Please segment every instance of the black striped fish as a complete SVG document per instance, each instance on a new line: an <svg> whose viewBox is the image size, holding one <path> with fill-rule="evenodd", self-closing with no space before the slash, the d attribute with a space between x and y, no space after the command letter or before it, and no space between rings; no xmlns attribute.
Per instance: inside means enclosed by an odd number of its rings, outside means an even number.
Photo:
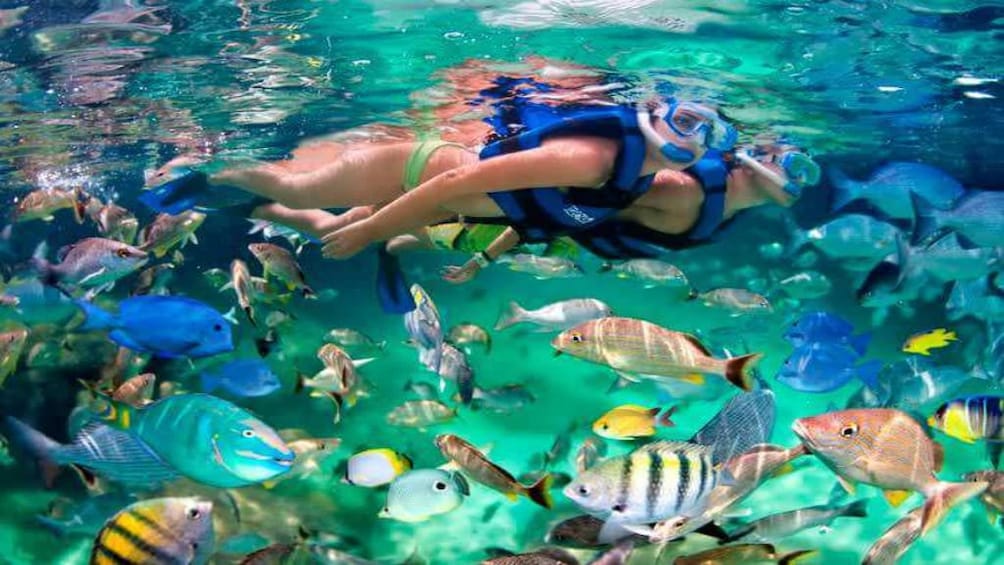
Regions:
<svg viewBox="0 0 1004 565"><path fill-rule="evenodd" d="M683 442L663 441L646 445L624 456L610 458L598 463L581 474L564 489L565 495L584 510L598 517L622 524L638 524L655 522L671 516L692 516L701 512L708 495L719 481L719 469L712 464L713 447Z"/></svg>
<svg viewBox="0 0 1004 565"><path fill-rule="evenodd" d="M212 518L212 503L195 498L159 498L141 501L128 506L110 519L104 526L95 539L89 563L93 565L114 565L133 564L152 565L199 564L206 563L213 551L214 537Z"/></svg>

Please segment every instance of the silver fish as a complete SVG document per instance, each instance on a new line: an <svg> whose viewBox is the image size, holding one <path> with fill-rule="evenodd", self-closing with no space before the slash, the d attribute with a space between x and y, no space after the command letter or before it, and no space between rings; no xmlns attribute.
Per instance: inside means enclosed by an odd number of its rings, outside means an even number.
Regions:
<svg viewBox="0 0 1004 565"><path fill-rule="evenodd" d="M509 304L508 310L502 313L495 325L495 330L501 330L519 323L529 323L537 326L542 331L553 331L566 330L586 321L607 317L613 314L612 309L600 300L590 298L565 300L549 304L535 310L526 310L514 301Z"/></svg>
<svg viewBox="0 0 1004 565"><path fill-rule="evenodd" d="M758 541L770 541L780 539L794 535L801 531L816 527L826 527L834 520L841 517L856 517L863 518L867 516L867 500L858 500L842 506L821 505L802 508L795 510L775 514L761 518L731 534L731 540Z"/></svg>
<svg viewBox="0 0 1004 565"><path fill-rule="evenodd" d="M583 276L583 271L576 263L568 259L560 257L548 257L519 253L517 254L507 254L498 258L497 263L508 265L510 270L529 274L538 279L566 278Z"/></svg>
<svg viewBox="0 0 1004 565"><path fill-rule="evenodd" d="M134 272L146 264L148 257L147 252L115 240L100 238L85 238L75 243L61 248L57 255L59 263L54 265L47 262L44 258L44 252L41 248L33 259L34 264L42 274L43 280L81 287L99 287L110 284Z"/></svg>

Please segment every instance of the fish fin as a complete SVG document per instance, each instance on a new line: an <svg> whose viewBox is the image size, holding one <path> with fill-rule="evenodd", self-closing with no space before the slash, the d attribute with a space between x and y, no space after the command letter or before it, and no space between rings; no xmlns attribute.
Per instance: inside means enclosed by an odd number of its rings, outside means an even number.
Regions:
<svg viewBox="0 0 1004 565"><path fill-rule="evenodd" d="M105 395L99 395L94 412L97 418L109 426L116 429L126 431L130 429L135 421L137 409L125 403L117 401Z"/></svg>
<svg viewBox="0 0 1004 565"><path fill-rule="evenodd" d="M75 304L83 311L85 318L82 324L75 329L78 331L89 331L106 329L114 327L115 321L115 317L110 313L88 302L81 300L77 300Z"/></svg>
<svg viewBox="0 0 1004 565"><path fill-rule="evenodd" d="M523 489L529 499L541 506L547 509L553 508L553 500L551 496L550 491L553 481L553 476L549 473L548 472L532 485Z"/></svg>
<svg viewBox="0 0 1004 565"><path fill-rule="evenodd" d="M720 525L712 521L695 530L697 533L723 541L729 540L730 536Z"/></svg>
<svg viewBox="0 0 1004 565"><path fill-rule="evenodd" d="M494 327L496 331L502 330L524 321L527 311L523 308L515 301L510 301L507 307L499 316Z"/></svg>
<svg viewBox="0 0 1004 565"><path fill-rule="evenodd" d="M298 370L296 376L296 381L294 389L294 394L299 394L304 390L307 376L305 374Z"/></svg>
<svg viewBox="0 0 1004 565"><path fill-rule="evenodd" d="M996 441L987 441L987 451L988 457L991 463L991 468L996 469L999 467L1002 451L1004 451L1004 442Z"/></svg>
<svg viewBox="0 0 1004 565"><path fill-rule="evenodd" d="M353 358L352 363L355 368L361 367L375 360L377 358L364 358L356 360Z"/></svg>
<svg viewBox="0 0 1004 565"><path fill-rule="evenodd" d="M631 383L641 383L641 378L637 375L630 373L622 371L615 371L620 378L625 380Z"/></svg>
<svg viewBox="0 0 1004 565"><path fill-rule="evenodd" d="M518 494L513 492L508 492L510 493L505 493L505 497L511 502L516 502L518 499Z"/></svg>
<svg viewBox="0 0 1004 565"><path fill-rule="evenodd" d="M872 337L871 331L855 336L851 336L849 345L850 345L852 349L862 356L866 354L869 345Z"/></svg>
<svg viewBox="0 0 1004 565"><path fill-rule="evenodd" d="M235 326L239 325L239 321L236 316L236 307L232 306L222 317L231 324Z"/></svg>
<svg viewBox="0 0 1004 565"><path fill-rule="evenodd" d="M795 565L803 560L810 558L819 553L819 551L814 549L810 549L806 550L797 550L786 554L780 557L778 561L778 565Z"/></svg>
<svg viewBox="0 0 1004 565"><path fill-rule="evenodd" d="M656 421L657 425L665 427L675 427L675 423L671 420L671 416L673 415L677 408L676 406L670 406L657 417ZM657 414L660 408L655 408L655 413Z"/></svg>
<svg viewBox="0 0 1004 565"><path fill-rule="evenodd" d="M923 507L921 522L922 523L922 536L938 525L950 509L962 502L978 495L985 491L989 484L985 482L969 482L963 483L937 482L930 492L925 493L927 498Z"/></svg>
<svg viewBox="0 0 1004 565"><path fill-rule="evenodd" d="M460 490L460 492L466 496L470 496L470 487L468 482L464 475L457 471L452 472L453 479L457 485ZM511 500L515 500L517 498L515 494L511 492L512 496Z"/></svg>
<svg viewBox="0 0 1004 565"><path fill-rule="evenodd" d="M732 358L725 360L725 378L731 383L745 391L752 391L753 381L753 376L750 370L763 356L759 353L750 354Z"/></svg>
<svg viewBox="0 0 1004 565"><path fill-rule="evenodd" d="M939 212L924 199L911 191L909 195L914 209L915 223L911 241L915 245L927 243L935 238L944 228L941 224L941 220Z"/></svg>
<svg viewBox="0 0 1004 565"><path fill-rule="evenodd" d="M943 447L939 442L932 441L933 468L935 472L940 472L943 467L945 456Z"/></svg>
<svg viewBox="0 0 1004 565"><path fill-rule="evenodd" d="M883 494L887 501L893 507L899 507L912 493L911 491L901 490L885 490Z"/></svg>
<svg viewBox="0 0 1004 565"><path fill-rule="evenodd" d="M833 187L833 192L830 210L832 212L838 212L850 203L858 198L858 193L860 189L860 183L851 179L841 170L836 165L828 168L828 171L831 183Z"/></svg>
<svg viewBox="0 0 1004 565"><path fill-rule="evenodd" d="M274 488L278 483L278 481L272 480L268 480L270 481L265 481L260 484L267 490L270 490Z"/></svg>
<svg viewBox="0 0 1004 565"><path fill-rule="evenodd" d="M254 317L254 312L252 306L247 306L249 307L243 308L245 314L252 326L257 327L257 323Z"/></svg>
<svg viewBox="0 0 1004 565"><path fill-rule="evenodd" d="M842 509L841 515L847 517L867 517L867 510L868 500L858 500L849 504Z"/></svg>
<svg viewBox="0 0 1004 565"><path fill-rule="evenodd" d="M620 540L630 536L634 533L629 527L646 527L641 525L633 525L625 524L611 520L607 520L597 534L597 543L606 545L615 543Z"/></svg>
<svg viewBox="0 0 1004 565"><path fill-rule="evenodd" d="M107 272L106 268L102 267L94 272L89 274L77 283L80 286L86 285L90 281L105 274Z"/></svg>
<svg viewBox="0 0 1004 565"><path fill-rule="evenodd" d="M53 455L62 445L19 419L8 416L4 420L4 426L11 441L36 460L41 475L46 488L51 488L60 472L60 467Z"/></svg>
<svg viewBox="0 0 1004 565"><path fill-rule="evenodd" d="M882 362L877 360L868 362L856 367L856 375L867 387L874 391L882 391L878 381L878 377L884 366Z"/></svg>
<svg viewBox="0 0 1004 565"><path fill-rule="evenodd" d="M304 285L301 289L301 294L305 299L314 300L318 298L316 293L311 287Z"/></svg>
<svg viewBox="0 0 1004 565"><path fill-rule="evenodd" d="M655 531L653 527L646 524L621 524L620 526L625 530L632 533L646 537L650 537L654 535Z"/></svg>
<svg viewBox="0 0 1004 565"><path fill-rule="evenodd" d="M77 464L69 464L70 468L74 470L81 482L90 493L95 493L101 491L101 484L99 478L95 474L85 467Z"/></svg>
<svg viewBox="0 0 1004 565"><path fill-rule="evenodd" d="M712 353L696 336L689 334L681 333L680 335L694 347L700 351L703 354L711 358Z"/></svg>
<svg viewBox="0 0 1004 565"><path fill-rule="evenodd" d="M837 475L837 479L842 488L850 495L854 495L856 491L856 487L854 482L841 476L842 475Z"/></svg>
<svg viewBox="0 0 1004 565"><path fill-rule="evenodd" d="M235 288L233 283L232 281L228 281L222 286L218 289L219 292L223 292Z"/></svg>

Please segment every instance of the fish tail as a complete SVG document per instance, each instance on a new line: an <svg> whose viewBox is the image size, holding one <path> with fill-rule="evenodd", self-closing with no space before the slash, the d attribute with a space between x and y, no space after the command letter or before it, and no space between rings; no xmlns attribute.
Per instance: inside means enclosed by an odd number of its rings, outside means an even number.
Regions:
<svg viewBox="0 0 1004 565"><path fill-rule="evenodd" d="M799 550L788 553L780 557L778 561L778 565L793 565L812 557L818 553L818 550L811 549L809 550Z"/></svg>
<svg viewBox="0 0 1004 565"><path fill-rule="evenodd" d="M831 204L831 212L838 212L858 197L859 188L859 184L851 179L839 168L834 166L828 170L831 183L834 189Z"/></svg>
<svg viewBox="0 0 1004 565"><path fill-rule="evenodd" d="M724 377L731 383L745 391L752 390L754 380L751 369L762 356L759 352L731 358L725 360L725 366Z"/></svg>
<svg viewBox="0 0 1004 565"><path fill-rule="evenodd" d="M36 515L35 518L38 524L50 532L58 538L63 538L67 532L67 528L62 523L47 516L40 515Z"/></svg>
<svg viewBox="0 0 1004 565"><path fill-rule="evenodd" d="M527 311L521 307L517 302L511 301L508 305L507 309L501 313L494 327L496 331L505 329L524 320Z"/></svg>
<svg viewBox="0 0 1004 565"><path fill-rule="evenodd" d="M553 500L551 496L550 491L553 481L553 476L549 473L547 473L532 485L528 487L524 487L524 492L528 498L537 504L547 509L553 508Z"/></svg>
<svg viewBox="0 0 1004 565"><path fill-rule="evenodd" d="M922 511L922 536L938 525L945 516L947 512L957 505L984 492L990 483L984 482L968 482L962 483L938 482L926 494L926 500Z"/></svg>
<svg viewBox="0 0 1004 565"><path fill-rule="evenodd" d="M245 312L246 316L253 327L257 327L257 323L254 317L254 312L252 306L248 306L242 309Z"/></svg>
<svg viewBox="0 0 1004 565"><path fill-rule="evenodd" d="M867 508L868 500L858 500L843 508L841 515L847 517L860 517L862 518L867 517Z"/></svg>
<svg viewBox="0 0 1004 565"><path fill-rule="evenodd" d="M77 187L73 189L73 210L74 218L77 224L83 224L86 212L86 206L85 193L81 187Z"/></svg>
<svg viewBox="0 0 1004 565"><path fill-rule="evenodd" d="M101 308L89 302L82 300L77 300L75 304L83 311L85 318L81 325L76 329L79 331L87 331L107 329L114 327L114 316Z"/></svg>
<svg viewBox="0 0 1004 565"><path fill-rule="evenodd" d="M884 364L880 361L875 360L864 363L856 368L857 376L866 386L872 390L880 390L880 386L878 380L879 375L884 366Z"/></svg>
<svg viewBox="0 0 1004 565"><path fill-rule="evenodd" d="M36 248L30 260L30 265L38 274L42 283L46 285L53 286L58 282L58 273L50 262L46 258L48 251L48 244L43 240Z"/></svg>
<svg viewBox="0 0 1004 565"><path fill-rule="evenodd" d="M911 191L910 196L913 206L915 214L915 220L913 233L911 241L915 245L930 241L939 233L944 229L939 212L925 200Z"/></svg>
<svg viewBox="0 0 1004 565"><path fill-rule="evenodd" d="M294 389L294 394L298 394L298 393L302 392L305 387L306 378L307 378L305 374L297 370L296 383Z"/></svg>
<svg viewBox="0 0 1004 565"><path fill-rule="evenodd" d="M22 449L36 461L44 483L47 488L52 487L61 470L59 464L56 460L55 453L62 445L44 434L18 419L8 415L4 420L5 427L11 441Z"/></svg>
<svg viewBox="0 0 1004 565"><path fill-rule="evenodd" d="M675 427L675 423L671 420L671 416L673 415L677 408L678 407L674 405L667 408L658 416L656 422L658 426L669 427Z"/></svg>
<svg viewBox="0 0 1004 565"><path fill-rule="evenodd" d="M311 287L304 285L301 289L301 293L304 298L314 300L318 299L317 295Z"/></svg>

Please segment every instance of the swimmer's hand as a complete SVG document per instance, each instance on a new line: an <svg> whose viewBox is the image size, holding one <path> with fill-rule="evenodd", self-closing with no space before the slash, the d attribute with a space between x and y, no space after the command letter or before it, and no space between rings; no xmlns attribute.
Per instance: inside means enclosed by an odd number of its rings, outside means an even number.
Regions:
<svg viewBox="0 0 1004 565"><path fill-rule="evenodd" d="M369 220L361 220L331 232L322 237L323 246L322 253L325 258L346 259L354 256L376 240L372 227Z"/></svg>
<svg viewBox="0 0 1004 565"><path fill-rule="evenodd" d="M470 261L462 266L448 266L442 269L441 274L444 281L456 284L461 284L470 281L478 274L481 268L475 261Z"/></svg>

